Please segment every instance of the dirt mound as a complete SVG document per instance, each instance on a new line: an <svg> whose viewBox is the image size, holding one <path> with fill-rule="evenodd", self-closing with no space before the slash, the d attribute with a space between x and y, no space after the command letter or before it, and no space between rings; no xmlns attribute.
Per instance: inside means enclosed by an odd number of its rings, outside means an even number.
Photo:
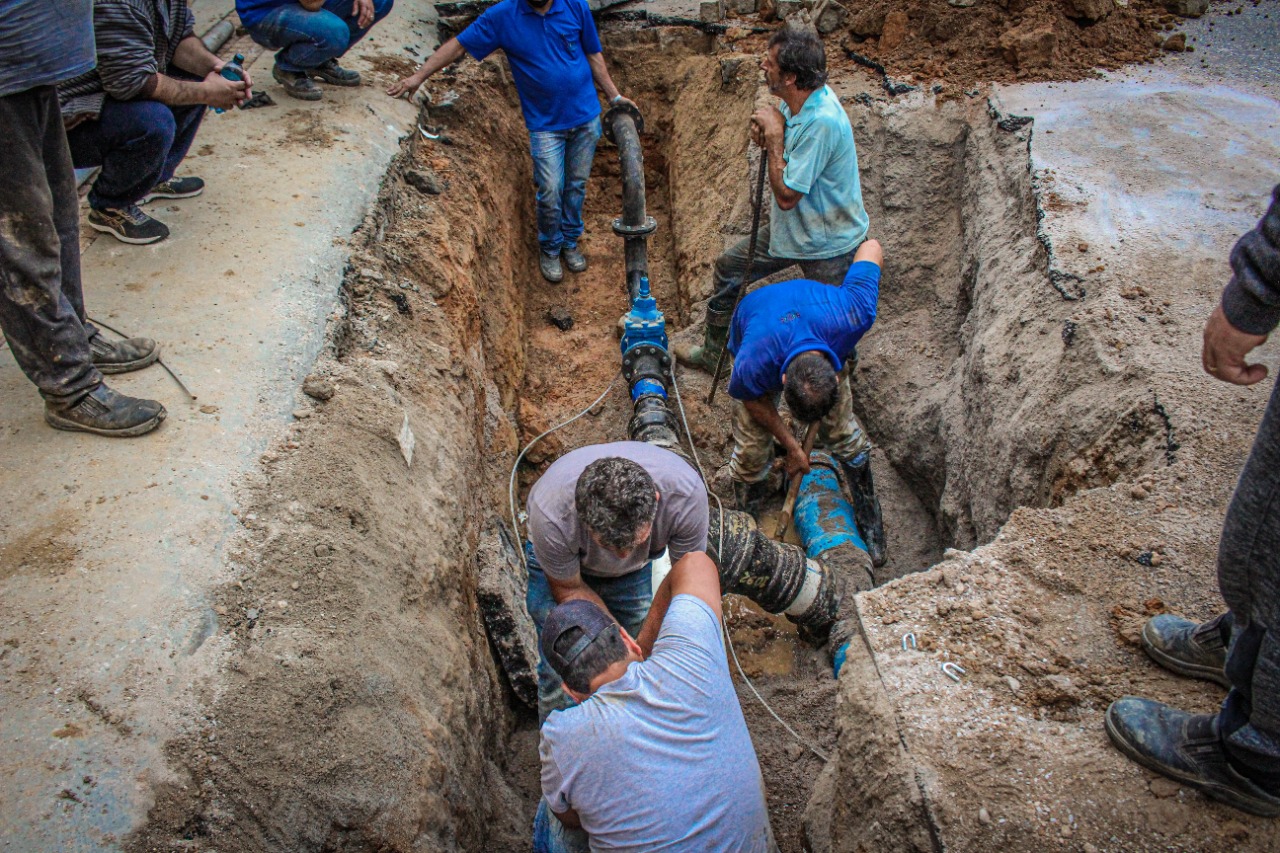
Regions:
<svg viewBox="0 0 1280 853"><path fill-rule="evenodd" d="M1159 54L1163 41L1179 19L1167 13L1161 3L1133 0L1127 4L1109 0L871 0L852 7L844 25L843 48L882 66L892 77L965 86L986 82L1077 79L1091 75L1096 68L1113 69L1123 64L1148 60Z"/></svg>

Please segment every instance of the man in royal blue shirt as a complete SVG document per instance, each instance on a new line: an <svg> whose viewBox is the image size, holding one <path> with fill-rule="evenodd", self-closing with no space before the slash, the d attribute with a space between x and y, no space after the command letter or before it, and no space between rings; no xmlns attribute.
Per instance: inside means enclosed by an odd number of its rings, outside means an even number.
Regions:
<svg viewBox="0 0 1280 853"><path fill-rule="evenodd" d="M606 68L596 27L585 0L500 0L458 35L437 49L417 71L387 89L393 97L412 92L437 71L461 59L465 52L480 61L500 47L507 56L530 137L537 194L537 218L541 273L549 282L560 282L564 276L560 256L571 272L582 272L588 265L577 244L583 231L582 208L597 140L601 134L600 109L594 86L598 86L612 104L632 103L618 92Z"/></svg>
<svg viewBox="0 0 1280 853"><path fill-rule="evenodd" d="M874 239L862 242L839 288L803 278L759 288L742 299L734 316L727 346L735 358L728 391L733 400L734 449L728 465L740 509L748 510L758 501L771 465L775 439L787 450L783 465L789 476L800 476L809 471L809 461L800 444L778 415L778 398L783 395L794 417L805 423L820 422L819 443L844 465L857 523L876 567L885 563L885 544L879 504L871 478L870 443L853 412L849 376L858 342L875 321L883 250Z"/></svg>

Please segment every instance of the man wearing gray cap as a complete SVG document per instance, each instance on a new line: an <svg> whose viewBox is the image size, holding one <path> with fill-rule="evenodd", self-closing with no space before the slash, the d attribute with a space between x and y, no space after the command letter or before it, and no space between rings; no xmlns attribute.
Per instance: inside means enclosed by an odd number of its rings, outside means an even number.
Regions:
<svg viewBox="0 0 1280 853"><path fill-rule="evenodd" d="M534 853L574 853L589 850L740 851L744 853L775 852L759 766L730 675L721 630L721 593L717 568L705 553L693 551L678 561L656 592L639 642L593 601L572 598L549 612L541 638L542 654L564 682L564 691L580 704L552 714L542 726L540 747L543 795L534 826Z"/></svg>

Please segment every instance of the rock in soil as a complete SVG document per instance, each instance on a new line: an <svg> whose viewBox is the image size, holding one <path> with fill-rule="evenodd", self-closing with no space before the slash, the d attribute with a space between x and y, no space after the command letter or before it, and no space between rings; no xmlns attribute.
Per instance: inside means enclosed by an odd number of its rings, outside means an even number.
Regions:
<svg viewBox="0 0 1280 853"><path fill-rule="evenodd" d="M438 180L433 174L415 169L409 170L405 173L405 179L407 183L422 193L432 195L437 195L442 192L442 188Z"/></svg>
<svg viewBox="0 0 1280 853"><path fill-rule="evenodd" d="M314 374L308 376L304 381L302 390L308 396L321 401L328 401L334 397L336 390L332 382L323 377Z"/></svg>
<svg viewBox="0 0 1280 853"><path fill-rule="evenodd" d="M571 313L563 306L554 306L547 310L547 321L562 331L568 331L574 326L574 319Z"/></svg>

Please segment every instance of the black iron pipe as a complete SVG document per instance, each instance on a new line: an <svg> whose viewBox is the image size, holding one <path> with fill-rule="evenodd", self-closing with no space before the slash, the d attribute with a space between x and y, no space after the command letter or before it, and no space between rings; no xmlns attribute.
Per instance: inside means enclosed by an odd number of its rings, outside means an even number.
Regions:
<svg viewBox="0 0 1280 853"><path fill-rule="evenodd" d="M643 118L637 109L627 104L617 104L607 112L602 121L606 137L618 147L622 172L623 194L623 214L613 222L614 231L625 239L626 282L631 299L635 299L639 292L641 279L648 277L647 250L647 236L656 229L656 220L647 215L643 161L643 151L639 136L643 131Z"/></svg>

